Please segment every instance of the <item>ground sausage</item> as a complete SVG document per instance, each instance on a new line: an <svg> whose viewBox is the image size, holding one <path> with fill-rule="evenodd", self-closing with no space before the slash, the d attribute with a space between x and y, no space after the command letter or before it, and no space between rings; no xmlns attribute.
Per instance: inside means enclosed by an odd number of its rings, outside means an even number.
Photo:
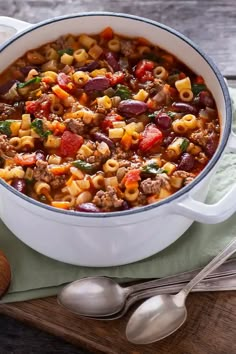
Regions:
<svg viewBox="0 0 236 354"><path fill-rule="evenodd" d="M169 189L170 187L169 181L169 177L165 175L157 175L153 181L151 178L148 178L141 182L141 189L144 194L159 194L162 187L166 189Z"/></svg>
<svg viewBox="0 0 236 354"><path fill-rule="evenodd" d="M15 150L14 148L9 142L6 135L0 135L0 156L2 157L7 156L11 157L14 156L15 152Z"/></svg>
<svg viewBox="0 0 236 354"><path fill-rule="evenodd" d="M85 132L85 125L83 121L78 119L68 119L65 121L67 129L74 133L79 135L83 135Z"/></svg>
<svg viewBox="0 0 236 354"><path fill-rule="evenodd" d="M51 172L48 169L48 164L47 162L42 160L38 160L36 163L36 167L35 167L33 172L33 176L36 181L42 181L50 184L52 188L53 189L57 189L61 187L65 184L66 179L65 175L57 176L56 176Z"/></svg>
<svg viewBox="0 0 236 354"><path fill-rule="evenodd" d="M116 191L113 187L109 186L108 185L107 191L101 191L103 190L98 191L92 201L95 205L99 207L103 210L105 211L109 211L113 209L114 208L121 208L123 204L123 200L119 198L118 197Z"/></svg>

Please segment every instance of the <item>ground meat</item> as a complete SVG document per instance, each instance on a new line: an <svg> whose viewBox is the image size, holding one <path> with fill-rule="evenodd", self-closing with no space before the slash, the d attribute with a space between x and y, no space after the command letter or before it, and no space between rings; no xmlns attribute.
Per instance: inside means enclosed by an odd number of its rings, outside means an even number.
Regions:
<svg viewBox="0 0 236 354"><path fill-rule="evenodd" d="M189 177L193 179L194 179L195 175L193 173L187 172L183 170L178 170L174 172L173 175L174 177L189 178Z"/></svg>
<svg viewBox="0 0 236 354"><path fill-rule="evenodd" d="M101 190L97 192L92 202L97 206L101 208L102 208L103 211L110 211L115 208L116 209L121 208L123 204L123 200L118 198L115 188L108 186L107 189L107 191L103 191Z"/></svg>
<svg viewBox="0 0 236 354"><path fill-rule="evenodd" d="M144 194L159 194L162 187L168 190L170 189L169 177L168 176L164 174L159 174L161 175L157 175L153 181L151 178L148 178L141 182L141 189Z"/></svg>
<svg viewBox="0 0 236 354"><path fill-rule="evenodd" d="M47 162L42 160L38 160L36 163L36 167L34 168L33 175L34 179L38 181L43 181L47 183L52 183L50 182L54 179L54 175L47 169L48 164Z"/></svg>
<svg viewBox="0 0 236 354"><path fill-rule="evenodd" d="M64 175L60 175L62 176L54 176L54 178L51 182L50 184L52 188L52 189L56 189L60 188L64 186L66 181L66 176Z"/></svg>
<svg viewBox="0 0 236 354"><path fill-rule="evenodd" d="M15 150L13 146L8 142L7 137L6 135L0 135L0 157L9 156L7 157L12 157L14 156L16 151Z"/></svg>
<svg viewBox="0 0 236 354"><path fill-rule="evenodd" d="M33 176L36 181L43 181L51 185L52 189L57 189L61 187L65 184L66 179L65 175L57 176L56 176L51 172L48 169L48 164L47 162L42 160L38 160L36 163L36 167L35 167L33 172Z"/></svg>
<svg viewBox="0 0 236 354"><path fill-rule="evenodd" d="M206 145L207 141L207 133L203 130L199 129L199 130L192 132L189 138L190 138L191 141L199 145L204 147Z"/></svg>
<svg viewBox="0 0 236 354"><path fill-rule="evenodd" d="M117 152L111 157L117 160L130 160L133 154L133 152L131 151L126 151L122 150L119 146L117 146L115 151Z"/></svg>
<svg viewBox="0 0 236 354"><path fill-rule="evenodd" d="M196 160L200 162L200 163L205 165L208 161L208 158L204 152L200 152L198 156L195 157Z"/></svg>
<svg viewBox="0 0 236 354"><path fill-rule="evenodd" d="M83 121L78 119L68 119L65 121L67 129L74 133L79 134L77 135L82 135L84 134L86 129L85 130L85 125Z"/></svg>
<svg viewBox="0 0 236 354"><path fill-rule="evenodd" d="M11 105L9 105L5 103L0 102L0 121L4 121L8 119L19 119L21 118L22 110L20 109L20 105L18 108L17 104L15 107Z"/></svg>
<svg viewBox="0 0 236 354"><path fill-rule="evenodd" d="M120 43L121 45L121 52L124 56L128 57L134 55L135 53L135 47L134 43L130 40L127 40L123 39L123 41L122 39Z"/></svg>

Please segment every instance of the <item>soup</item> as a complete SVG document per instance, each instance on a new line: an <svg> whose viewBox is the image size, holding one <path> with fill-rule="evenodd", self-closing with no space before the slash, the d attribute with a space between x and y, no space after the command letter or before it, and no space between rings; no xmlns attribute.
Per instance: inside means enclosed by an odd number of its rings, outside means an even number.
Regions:
<svg viewBox="0 0 236 354"><path fill-rule="evenodd" d="M128 38L114 33L112 28L108 27L96 35L66 35L52 42L30 51L10 65L0 76L0 177L13 187L32 198L57 208L88 212L112 212L139 207L159 201L171 195L189 183L201 172L213 155L218 146L220 133L219 119L215 102L202 77L188 68L171 54L142 38Z"/></svg>

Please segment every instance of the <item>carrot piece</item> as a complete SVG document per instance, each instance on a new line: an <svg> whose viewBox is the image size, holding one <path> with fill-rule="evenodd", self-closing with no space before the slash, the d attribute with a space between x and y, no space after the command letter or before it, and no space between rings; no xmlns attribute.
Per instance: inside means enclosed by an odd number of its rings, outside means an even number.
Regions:
<svg viewBox="0 0 236 354"><path fill-rule="evenodd" d="M68 98L71 95L64 90L58 85L56 85L52 87L52 91L56 94L56 96L63 100L64 99Z"/></svg>
<svg viewBox="0 0 236 354"><path fill-rule="evenodd" d="M61 175L66 174L71 166L72 165L69 164L65 165L52 165L49 167L49 171L53 173L55 175Z"/></svg>
<svg viewBox="0 0 236 354"><path fill-rule="evenodd" d="M112 39L114 34L113 35L113 31L111 27L107 27L100 33L100 37L106 40L108 40Z"/></svg>
<svg viewBox="0 0 236 354"><path fill-rule="evenodd" d="M52 201L51 204L52 206L57 208L64 209L68 210L70 206L70 203L67 201Z"/></svg>
<svg viewBox="0 0 236 354"><path fill-rule="evenodd" d="M124 177L123 178L121 182L121 183L125 185L126 188L137 188L138 186L138 181L141 179L140 174L140 170L138 169L134 169L129 171L128 171Z"/></svg>
<svg viewBox="0 0 236 354"><path fill-rule="evenodd" d="M16 154L14 157L14 161L17 165L24 166L30 166L35 164L36 162L36 154L34 153L25 153L23 154Z"/></svg>
<svg viewBox="0 0 236 354"><path fill-rule="evenodd" d="M73 181L74 181L75 177L73 175L67 180L66 185L69 186L70 186Z"/></svg>
<svg viewBox="0 0 236 354"><path fill-rule="evenodd" d="M88 96L84 91L81 96L79 98L79 103L84 106L87 104L88 100Z"/></svg>
<svg viewBox="0 0 236 354"><path fill-rule="evenodd" d="M129 135L126 131L122 138L120 142L125 151L128 151L130 148L132 144L132 137L133 136Z"/></svg>

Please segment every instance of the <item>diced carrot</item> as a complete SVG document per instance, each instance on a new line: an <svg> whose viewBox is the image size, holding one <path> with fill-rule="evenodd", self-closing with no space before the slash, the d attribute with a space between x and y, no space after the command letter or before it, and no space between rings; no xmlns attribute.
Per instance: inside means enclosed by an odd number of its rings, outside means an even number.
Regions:
<svg viewBox="0 0 236 354"><path fill-rule="evenodd" d="M113 31L111 27L107 27L100 33L100 37L106 40L108 40L112 39L114 34L113 35Z"/></svg>
<svg viewBox="0 0 236 354"><path fill-rule="evenodd" d="M36 154L34 153L23 153L21 154L16 154L14 157L14 161L17 165L24 166L30 166L35 164L36 162Z"/></svg>
<svg viewBox="0 0 236 354"><path fill-rule="evenodd" d="M55 175L61 175L66 174L71 166L70 164L65 164L67 165L52 165L49 167L49 171L53 173Z"/></svg>
<svg viewBox="0 0 236 354"><path fill-rule="evenodd" d="M138 186L138 181L141 179L140 174L140 170L138 169L134 169L129 171L128 171L124 177L123 178L121 182L121 183L125 185L126 188L137 188Z"/></svg>
<svg viewBox="0 0 236 354"><path fill-rule="evenodd" d="M52 206L57 208L64 209L68 210L70 206L70 203L67 201L52 201L51 204Z"/></svg>
<svg viewBox="0 0 236 354"><path fill-rule="evenodd" d="M132 144L132 136L126 132L125 133L122 138L120 142L125 151L128 151L130 148Z"/></svg>
<svg viewBox="0 0 236 354"><path fill-rule="evenodd" d="M195 83L198 84L204 84L204 80L202 76L197 76L195 80Z"/></svg>
<svg viewBox="0 0 236 354"><path fill-rule="evenodd" d="M71 95L64 90L58 85L54 85L52 88L52 90L56 95L58 97L63 100L64 99L68 98Z"/></svg>
<svg viewBox="0 0 236 354"><path fill-rule="evenodd" d="M68 186L70 186L73 181L74 181L75 177L73 174L67 181L66 184Z"/></svg>
<svg viewBox="0 0 236 354"><path fill-rule="evenodd" d="M66 130L66 128L65 124L58 121L54 121L51 125L51 130L53 130L55 136L56 135L59 133L63 134L62 133Z"/></svg>
<svg viewBox="0 0 236 354"><path fill-rule="evenodd" d="M84 91L81 96L79 98L79 103L84 106L87 104L88 100L88 96Z"/></svg>

